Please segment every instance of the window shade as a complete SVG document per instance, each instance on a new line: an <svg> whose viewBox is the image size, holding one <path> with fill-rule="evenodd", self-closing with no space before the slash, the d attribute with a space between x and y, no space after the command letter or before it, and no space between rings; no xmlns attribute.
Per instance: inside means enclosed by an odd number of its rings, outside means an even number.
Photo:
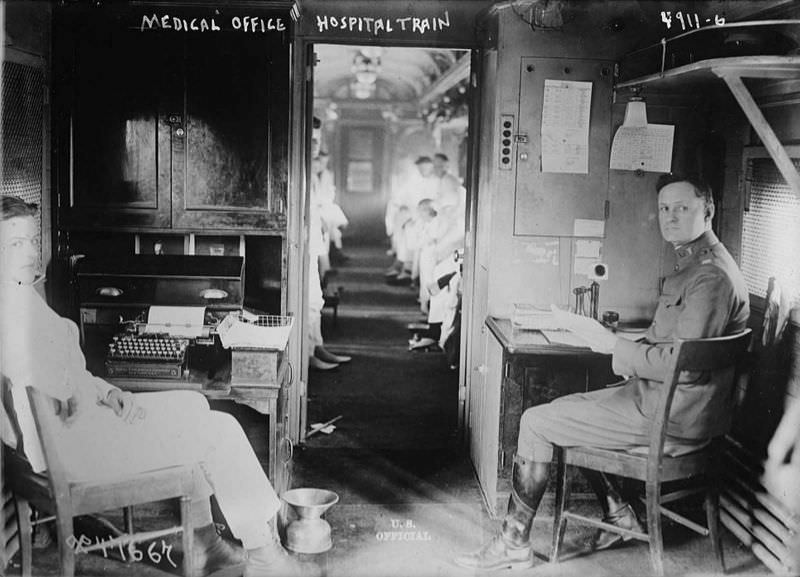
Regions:
<svg viewBox="0 0 800 577"><path fill-rule="evenodd" d="M781 287L796 304L800 299L800 200L793 193L774 163L770 158L752 158L748 160L749 188L749 210L745 211L743 219L742 252L742 271L751 294L765 298L769 278L775 276ZM792 159L796 168L800 167L800 159Z"/></svg>

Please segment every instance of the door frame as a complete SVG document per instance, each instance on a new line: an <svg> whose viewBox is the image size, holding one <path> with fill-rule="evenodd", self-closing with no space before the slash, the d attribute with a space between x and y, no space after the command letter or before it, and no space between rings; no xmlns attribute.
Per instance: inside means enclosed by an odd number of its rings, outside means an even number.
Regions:
<svg viewBox="0 0 800 577"><path fill-rule="evenodd" d="M311 118L306 115L310 110L313 116L313 44L296 37L290 47L291 55L290 82L291 88L289 186L287 202L287 301L287 311L294 313L295 325L290 337L288 353L291 376L288 404L288 426L285 434L293 443L305 439L306 422L308 369L308 343L305 337L308 312L307 274L309 259L307 252L308 236L308 176L310 172L310 158L307 151L311 141Z"/></svg>
<svg viewBox="0 0 800 577"><path fill-rule="evenodd" d="M308 153L311 141L311 120L313 116L313 69L316 64L314 48L317 44L362 45L364 41L353 38L327 40L295 37L292 47L290 178L287 225L288 267L287 310L294 311L296 325L290 340L289 357L292 370L292 387L290 392L288 437L294 442L304 442L307 428L307 396L309 344L306 338L309 258L306 250L309 236L308 207L309 203L311 159ZM469 408L470 350L469 334L474 322L483 322L483 319L472 319L472 280L474 276L479 165L480 161L481 70L483 49L478 46L459 46L443 45L442 48L469 50L471 62L469 87L470 99L467 166L464 180L467 208L462 279L462 308L458 395L457 401L458 426L457 437L466 440L465 430ZM435 48L437 44L379 41L370 44L388 47L408 47Z"/></svg>

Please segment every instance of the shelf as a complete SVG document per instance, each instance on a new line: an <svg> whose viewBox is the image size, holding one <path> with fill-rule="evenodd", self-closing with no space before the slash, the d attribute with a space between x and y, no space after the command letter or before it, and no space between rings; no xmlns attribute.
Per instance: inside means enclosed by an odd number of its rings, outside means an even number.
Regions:
<svg viewBox="0 0 800 577"><path fill-rule="evenodd" d="M800 79L800 56L741 56L709 59L670 69L662 72L639 77L616 84L617 89L631 89L645 86L658 90L670 90L687 91L698 87L717 83L723 74L734 74L741 77L767 79Z"/></svg>

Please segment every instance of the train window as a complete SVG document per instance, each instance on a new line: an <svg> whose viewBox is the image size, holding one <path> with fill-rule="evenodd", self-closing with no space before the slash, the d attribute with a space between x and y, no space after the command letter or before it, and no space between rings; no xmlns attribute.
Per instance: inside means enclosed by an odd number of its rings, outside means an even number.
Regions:
<svg viewBox="0 0 800 577"><path fill-rule="evenodd" d="M26 202L38 204L42 208L43 172L43 127L45 74L41 67L13 61L16 52L12 50L7 56L8 60L2 65L2 130L3 138L0 144L0 159L2 159L0 186L0 195L17 196ZM40 233L48 217L40 211L36 218ZM44 246L41 250L46 251L48 247Z"/></svg>
<svg viewBox="0 0 800 577"><path fill-rule="evenodd" d="M766 294L769 278L774 276L791 301L800 302L800 260L796 257L800 241L800 200L791 190L773 161L768 157L746 158L746 192L742 239L742 270L750 293L763 298ZM800 158L793 158L793 164L800 170Z"/></svg>

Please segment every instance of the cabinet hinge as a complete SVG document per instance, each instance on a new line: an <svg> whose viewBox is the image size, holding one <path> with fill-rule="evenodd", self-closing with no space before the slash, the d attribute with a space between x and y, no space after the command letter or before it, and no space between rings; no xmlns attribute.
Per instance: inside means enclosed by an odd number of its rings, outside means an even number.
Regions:
<svg viewBox="0 0 800 577"><path fill-rule="evenodd" d="M505 453L502 447L501 446L498 450L498 457L499 469L502 470L505 466Z"/></svg>
<svg viewBox="0 0 800 577"><path fill-rule="evenodd" d="M604 220L608 220L610 216L610 201L605 199L604 204Z"/></svg>
<svg viewBox="0 0 800 577"><path fill-rule="evenodd" d="M504 378L508 378L510 374L510 363L505 363L504 366L503 372L503 376Z"/></svg>

